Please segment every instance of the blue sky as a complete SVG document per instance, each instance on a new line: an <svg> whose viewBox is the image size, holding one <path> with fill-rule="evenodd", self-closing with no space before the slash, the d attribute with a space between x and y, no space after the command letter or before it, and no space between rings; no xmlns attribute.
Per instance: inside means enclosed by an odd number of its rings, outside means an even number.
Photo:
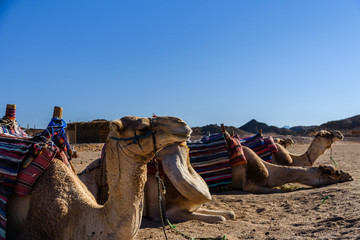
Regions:
<svg viewBox="0 0 360 240"><path fill-rule="evenodd" d="M44 128L50 120L54 106L64 107L64 118L67 122L86 121L97 119L117 119L129 114L148 118L151 114L177 116L185 120L191 127L222 123L238 127L253 119L275 126L317 125L332 120L337 120L360 114L360 1L322 0L281 1L255 0L241 1L186 0L168 1L149 0L119 1L79 1L75 0L51 1L0 0L0 76L1 88L0 101L3 114L8 103L17 105L17 119L21 126Z"/></svg>

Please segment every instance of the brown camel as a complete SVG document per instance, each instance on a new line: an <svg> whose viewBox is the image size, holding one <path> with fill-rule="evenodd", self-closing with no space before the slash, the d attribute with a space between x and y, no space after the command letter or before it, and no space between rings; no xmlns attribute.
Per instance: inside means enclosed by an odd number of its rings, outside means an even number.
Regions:
<svg viewBox="0 0 360 240"><path fill-rule="evenodd" d="M158 155L158 159L161 160L165 174L162 178L166 187L166 194L162 196L165 202L166 215L171 219L178 221L182 221L194 219L212 223L234 218L233 211L208 210L201 206L210 199L204 180L200 181L198 176L190 164L188 148L180 144L174 144L166 147L161 150ZM268 163L259 158L257 154L247 147L243 147L244 153L248 163L244 165L239 165L232 168L232 188L255 193L267 193L282 192L284 191L275 187L291 182L297 182L311 186L318 186L325 185L352 180L351 176L347 173L337 170L330 166L324 166L307 168L301 167L280 166ZM155 177L149 175L145 188L145 204L144 215L154 220L160 219L158 208L158 192L153 190L157 188L157 181ZM99 179L99 168L95 167L96 163L90 164L80 177L89 188L89 189L97 198L99 193L99 185L97 179Z"/></svg>
<svg viewBox="0 0 360 240"><path fill-rule="evenodd" d="M315 136L312 142L306 152L300 155L292 154L282 146L280 144L276 144L278 148L278 151L272 153L272 163L280 165L295 166L312 166L319 156L321 156L326 150L331 148L333 143L336 141L345 139L340 131L332 131L320 130Z"/></svg>
<svg viewBox="0 0 360 240"><path fill-rule="evenodd" d="M244 165L237 165L232 168L232 188L254 193L269 193L284 192L280 188L274 188L293 181L311 186L319 186L352 180L350 174L335 169L331 166L323 166L307 168L301 167L280 166L265 162L259 158L257 154L247 147L243 147L244 153L248 163ZM195 181L181 181L172 182L169 177L174 178L180 178L183 168L170 166L166 166L164 163L169 162L164 158L177 158L177 162L184 162L189 163L188 150L184 147L175 144L164 148L160 153L158 158L162 160L164 171L167 175L164 178L167 191L163 197L165 200L166 216L177 221L182 221L194 219L210 222L217 222L213 219L225 220L223 218L231 218L232 216L223 211L206 210L202 206L201 198L201 193L196 191ZM150 208L145 211L144 215L155 220L159 219L159 212L157 209L157 193L150 190L155 188L157 183L155 178L149 176L145 189L145 205ZM165 153L166 150L172 153L172 154ZM176 152L176 156L171 155Z"/></svg>
<svg viewBox="0 0 360 240"><path fill-rule="evenodd" d="M171 219L182 220L194 219L211 223L219 222L228 219L235 219L235 215L233 211L219 210L209 210L200 206L212 200L208 186L198 173L194 170L190 164L187 145L184 143L182 144L172 144L165 147L159 151L157 158L162 164L163 168L166 169L167 174L161 177L166 187L166 194L161 196L165 199L165 205L166 213ZM145 186L144 215L145 216L157 221L160 220L159 216L158 193L158 183L155 175L148 175L148 179ZM78 174L80 178L99 202L101 197L100 188L100 171L101 159L97 159L88 165L82 172ZM185 202L184 211L178 212L173 210L172 205L182 204L184 199L190 199ZM177 189L180 189L183 195L179 193ZM171 202L167 201L170 197Z"/></svg>
<svg viewBox="0 0 360 240"><path fill-rule="evenodd" d="M106 171L109 181L109 198L105 205L99 205L86 187L74 173L56 158L38 180L30 195L24 198L12 195L8 202L7 212L8 216L8 239L133 239L139 228L142 216L144 188L147 177L146 163L154 157L156 151L167 145L177 142L182 142L189 138L191 130L181 119L173 117L140 118L128 116L110 123L110 132L106 141L105 153Z"/></svg>

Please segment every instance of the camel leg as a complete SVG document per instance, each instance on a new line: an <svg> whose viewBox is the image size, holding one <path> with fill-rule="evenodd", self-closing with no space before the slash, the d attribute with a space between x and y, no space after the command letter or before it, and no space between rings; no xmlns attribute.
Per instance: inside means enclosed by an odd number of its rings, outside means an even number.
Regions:
<svg viewBox="0 0 360 240"><path fill-rule="evenodd" d="M213 210L202 208L200 208L195 212L210 215L219 215L225 217L227 219L235 219L235 215L233 211L232 210L228 211L222 210Z"/></svg>
<svg viewBox="0 0 360 240"><path fill-rule="evenodd" d="M149 175L144 189L144 207L143 216L144 216L154 221L160 221L159 204L158 200L159 200L158 196L158 192L157 187L158 189L156 177Z"/></svg>
<svg viewBox="0 0 360 240"><path fill-rule="evenodd" d="M283 190L270 187L264 186L259 185L248 182L245 183L243 187L243 191L254 193L265 193L263 194L272 193L281 193L285 192Z"/></svg>
<svg viewBox="0 0 360 240"><path fill-rule="evenodd" d="M211 215L199 212L191 212L187 210L181 209L173 208L166 211L166 213L167 217L171 219L176 221L180 221L197 220L209 223L217 223L219 222L226 221L226 217L219 215Z"/></svg>

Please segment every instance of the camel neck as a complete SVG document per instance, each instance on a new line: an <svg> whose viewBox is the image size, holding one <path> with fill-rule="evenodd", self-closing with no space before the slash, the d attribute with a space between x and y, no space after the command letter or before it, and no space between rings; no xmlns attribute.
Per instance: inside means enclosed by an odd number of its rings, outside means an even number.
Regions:
<svg viewBox="0 0 360 240"><path fill-rule="evenodd" d="M310 167L313 163L309 155L308 151L305 152L308 160L310 164Z"/></svg>
<svg viewBox="0 0 360 240"><path fill-rule="evenodd" d="M326 151L327 147L320 143L315 139L310 145L306 152L307 157L311 163L311 165L316 161L318 157L324 153Z"/></svg>
<svg viewBox="0 0 360 240"><path fill-rule="evenodd" d="M104 210L108 218L112 220L111 226L119 230L116 232L121 232L121 238L131 239L135 236L140 226L142 216L143 204L144 188L147 178L146 169L146 161L140 157L136 157L139 159L129 159L129 157L120 150L115 150L111 147L118 147L114 144L105 148L105 158L107 162L106 167L107 176L109 187L109 197L104 206Z"/></svg>

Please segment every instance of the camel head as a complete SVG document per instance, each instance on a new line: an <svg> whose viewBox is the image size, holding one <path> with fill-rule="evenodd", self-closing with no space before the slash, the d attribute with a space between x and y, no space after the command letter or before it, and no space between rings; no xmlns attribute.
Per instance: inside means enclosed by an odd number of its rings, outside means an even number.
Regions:
<svg viewBox="0 0 360 240"><path fill-rule="evenodd" d="M163 148L159 153L157 159L162 162L162 165L165 173L174 186L180 193L182 196L191 201L194 208L198 208L203 204L211 200L211 196L207 184L193 168L190 163L189 150L185 143L180 144L175 144L169 145Z"/></svg>
<svg viewBox="0 0 360 240"><path fill-rule="evenodd" d="M123 151L129 155L142 156L148 158L155 154L155 152L167 145L177 142L181 142L185 141L190 137L191 131L190 127L185 122L179 118L173 117L161 117L143 118L131 116L127 116L117 120L115 120L110 123L110 130L107 141L115 141Z"/></svg>
<svg viewBox="0 0 360 240"><path fill-rule="evenodd" d="M277 143L281 145L286 148L289 146L293 146L294 142L291 137L286 137L288 138L283 139L285 138L278 138L274 139L275 141L275 143Z"/></svg>
<svg viewBox="0 0 360 240"><path fill-rule="evenodd" d="M352 176L348 173L341 170L337 170L335 167L331 166L327 166L321 165L319 167L322 172L322 174L328 178L330 182L335 183L349 181L353 181L353 180Z"/></svg>
<svg viewBox="0 0 360 240"><path fill-rule="evenodd" d="M327 149L331 147L332 143L339 140L343 140L344 138L343 134L339 131L332 131L320 130L315 136L315 141L319 142L322 145Z"/></svg>
<svg viewBox="0 0 360 240"><path fill-rule="evenodd" d="M285 148L289 146L293 146L294 144L294 142L291 137L287 137L289 138L284 139L284 142Z"/></svg>

